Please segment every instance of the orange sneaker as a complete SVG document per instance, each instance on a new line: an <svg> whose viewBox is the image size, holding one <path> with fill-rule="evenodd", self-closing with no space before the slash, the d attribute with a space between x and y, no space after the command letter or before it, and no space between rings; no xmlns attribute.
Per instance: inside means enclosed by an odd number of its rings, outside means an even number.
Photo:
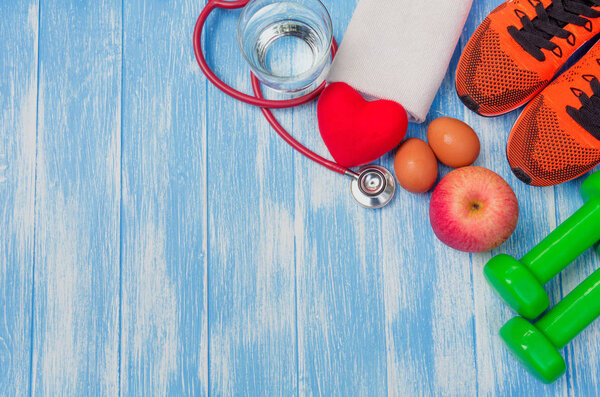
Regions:
<svg viewBox="0 0 600 397"><path fill-rule="evenodd" d="M576 50L600 32L600 0L509 0L490 13L471 37L458 63L456 87L458 95L466 106L480 115L495 116L511 111L527 103L548 84Z"/></svg>
<svg viewBox="0 0 600 397"><path fill-rule="evenodd" d="M525 183L537 186L552 186L576 178L589 171L600 163L600 82L596 76L600 76L600 43L598 43L577 63L566 72L561 75L545 89L526 107L513 128L507 146L507 157L515 175Z"/></svg>

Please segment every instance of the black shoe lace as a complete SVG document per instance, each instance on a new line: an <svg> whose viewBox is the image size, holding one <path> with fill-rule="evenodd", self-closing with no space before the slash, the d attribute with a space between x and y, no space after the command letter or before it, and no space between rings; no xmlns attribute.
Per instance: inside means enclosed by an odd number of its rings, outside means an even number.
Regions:
<svg viewBox="0 0 600 397"><path fill-rule="evenodd" d="M600 18L600 11L593 10L592 6L600 6L600 0L556 0L546 9L540 1L535 4L536 16L532 21L523 11L517 10L515 11L520 18L523 26L521 29L510 25L507 30L520 46L539 61L545 61L545 56L541 49L553 51L558 57L562 57L562 52L559 46L550 40L555 36L566 40L571 45L575 45L575 38L572 33L564 29L566 25L571 24L584 27L589 31L593 28L589 18ZM529 0L532 4L537 0Z"/></svg>
<svg viewBox="0 0 600 397"><path fill-rule="evenodd" d="M576 88L571 88L571 90L579 99L582 105L580 109L568 106L566 110L569 115L583 128L591 134L597 139L600 140L600 81L595 76L589 75L584 75L583 78L589 82L594 94L590 97L584 92ZM600 65L600 58L598 62Z"/></svg>

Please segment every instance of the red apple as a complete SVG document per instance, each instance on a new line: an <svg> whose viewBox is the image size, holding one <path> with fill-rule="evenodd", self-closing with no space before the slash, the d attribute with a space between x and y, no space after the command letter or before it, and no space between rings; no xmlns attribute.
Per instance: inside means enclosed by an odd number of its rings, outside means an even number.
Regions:
<svg viewBox="0 0 600 397"><path fill-rule="evenodd" d="M430 204L430 219L433 230L437 237L445 244L459 251L477 253L491 250L502 244L511 236L515 229L518 221L519 211L518 201L512 188L497 174L485 168L472 166L458 169L451 172L439 183L434 192Z"/></svg>

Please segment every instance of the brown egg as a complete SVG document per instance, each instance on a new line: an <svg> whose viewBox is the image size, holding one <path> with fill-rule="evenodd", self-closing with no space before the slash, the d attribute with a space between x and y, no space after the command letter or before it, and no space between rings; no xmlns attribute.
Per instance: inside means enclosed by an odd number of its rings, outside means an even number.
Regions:
<svg viewBox="0 0 600 397"><path fill-rule="evenodd" d="M439 161L448 166L454 168L458 168L468 166L474 163L479 155L480 151L480 142L478 137L474 130L467 124L459 120L447 117L441 117L431 122L428 128L428 142Z"/></svg>
<svg viewBox="0 0 600 397"><path fill-rule="evenodd" d="M420 139L412 138L405 141L399 148L396 154L394 165L396 177L400 185L406 190L413 193L423 193L429 190L434 185L437 178L438 167L436 158L432 150L428 144Z"/></svg>

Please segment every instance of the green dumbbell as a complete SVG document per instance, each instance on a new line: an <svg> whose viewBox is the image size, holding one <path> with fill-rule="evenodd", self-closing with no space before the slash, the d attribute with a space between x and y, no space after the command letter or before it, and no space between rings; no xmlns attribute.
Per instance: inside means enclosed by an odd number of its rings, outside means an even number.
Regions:
<svg viewBox="0 0 600 397"><path fill-rule="evenodd" d="M511 351L528 370L544 382L551 383L560 377L566 371L566 364L559 351L596 319L600 316L600 268L574 290L537 322L533 324L521 317L516 317L510 320L500 331L501 336Z"/></svg>
<svg viewBox="0 0 600 397"><path fill-rule="evenodd" d="M581 208L528 253L519 261L507 255L499 255L491 259L484 269L484 273L489 283L507 304L523 317L530 319L534 319L540 316L549 306L549 298L543 286L551 280L579 256L600 240L600 171L593 174L584 181L581 189L581 193L585 203Z"/></svg>

